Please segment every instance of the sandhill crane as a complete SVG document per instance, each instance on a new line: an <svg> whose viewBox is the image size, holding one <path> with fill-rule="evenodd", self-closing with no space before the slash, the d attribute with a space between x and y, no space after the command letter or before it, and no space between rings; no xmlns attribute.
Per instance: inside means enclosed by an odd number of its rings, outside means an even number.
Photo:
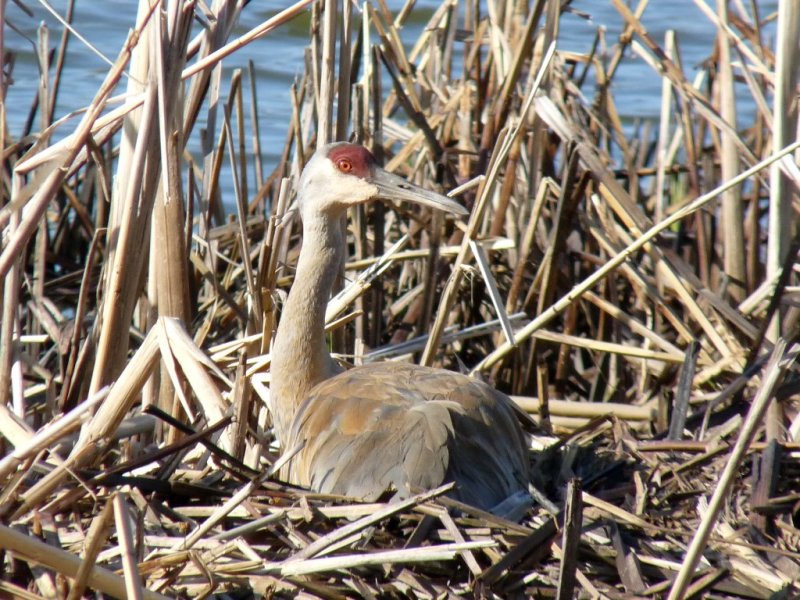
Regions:
<svg viewBox="0 0 800 600"><path fill-rule="evenodd" d="M518 519L529 502L527 444L510 399L485 383L454 372L394 362L371 364L345 371L329 356L324 329L325 308L346 249L341 223L348 207L376 199L407 201L462 215L467 212L452 199L423 189L378 167L372 154L360 145L336 142L319 149L305 167L300 179L297 202L303 226L303 242L293 284L284 306L271 353L271 401L276 433L285 451L305 440L305 446L289 463L287 480L319 492L339 494L372 501L391 488L399 498L449 482L456 482L451 496L471 505Z"/></svg>

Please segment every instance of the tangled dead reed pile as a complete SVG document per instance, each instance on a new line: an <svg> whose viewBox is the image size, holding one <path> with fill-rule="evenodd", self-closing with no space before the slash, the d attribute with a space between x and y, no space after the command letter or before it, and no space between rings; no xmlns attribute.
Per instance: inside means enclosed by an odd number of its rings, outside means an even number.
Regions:
<svg viewBox="0 0 800 600"><path fill-rule="evenodd" d="M400 35L413 7L392 14L383 3L314 3L306 72L293 89L293 114L281 160L270 174L263 172L253 68L223 78L222 65L231 52L306 12L304 0L236 40L230 33L244 2L140 1L138 21L99 91L82 112L64 117L53 112L70 32L55 49L40 35L40 87L24 131L2 116L0 396L0 597L77 599L92 590L127 598L270 595L306 597L646 597L781 598L800 593L800 404L797 399L797 129L798 4L781 0L777 15L760 14L757 2L703 5L717 39L694 80L687 79L676 32L656 41L640 23L646 0L633 10L613 0L626 25L619 39L607 40L601 28L588 55L557 50L559 21L570 2L443 2L411 47ZM368 504L312 494L282 483L267 410L270 342L301 243L290 202L298 171L319 143L348 137L363 142L390 169L428 187L449 191L472 210L468 222L445 225L438 215L378 206L352 214L345 285L328 310L332 346L349 362L398 359L473 371L509 393L541 422L531 454L540 501L519 525L453 503L441 488L401 503ZM628 52L645 61L663 81L660 122L625 126L617 114L612 86ZM0 89L29 74L6 53ZM775 44L763 30L774 21Z"/></svg>

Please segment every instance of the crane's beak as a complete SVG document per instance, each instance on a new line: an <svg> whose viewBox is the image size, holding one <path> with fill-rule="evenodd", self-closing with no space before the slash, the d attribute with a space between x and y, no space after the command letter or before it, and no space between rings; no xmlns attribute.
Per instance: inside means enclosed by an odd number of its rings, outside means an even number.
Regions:
<svg viewBox="0 0 800 600"><path fill-rule="evenodd" d="M469 215L468 211L458 203L450 198L423 188L409 182L405 179L379 168L375 168L373 174L368 177L368 181L379 189L378 197L387 200L416 203L462 216Z"/></svg>

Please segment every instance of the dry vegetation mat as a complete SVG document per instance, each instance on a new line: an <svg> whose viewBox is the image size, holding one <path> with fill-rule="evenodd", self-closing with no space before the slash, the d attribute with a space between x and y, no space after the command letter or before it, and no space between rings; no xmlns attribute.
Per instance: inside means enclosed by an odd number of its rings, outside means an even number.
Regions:
<svg viewBox="0 0 800 600"><path fill-rule="evenodd" d="M25 64L4 51L0 91L25 78L40 78L27 123L9 122L2 104L0 403L0 597L78 598L98 592L118 598L285 596L331 598L420 597L791 598L800 594L800 403L798 397L797 85L800 8L791 0L779 1L774 15L755 2L697 2L716 37L695 74L682 63L679 31L655 40L639 21L648 3L612 1L625 25L619 38L600 27L586 55L559 51L557 29L571 2L448 1L428 12L417 40L404 36L414 3L392 13L383 2L299 2L237 39L232 32L246 1L140 1L138 17L102 85L81 111L61 116L54 107L74 34L39 35L36 64ZM464 222L383 205L352 211L342 291L329 305L330 344L346 363L399 359L469 371L510 394L538 420L530 455L539 502L516 524L449 501L446 486L403 502L370 504L312 493L283 484L268 408L270 343L301 244L292 191L302 166L317 146L337 138L365 143L389 170L456 198L472 211ZM255 66L231 73L221 70L231 53L294 19L310 32L305 72L292 89L292 117L279 163L266 170L261 148ZM663 82L659 122L623 123L616 109L613 83L633 54Z"/></svg>

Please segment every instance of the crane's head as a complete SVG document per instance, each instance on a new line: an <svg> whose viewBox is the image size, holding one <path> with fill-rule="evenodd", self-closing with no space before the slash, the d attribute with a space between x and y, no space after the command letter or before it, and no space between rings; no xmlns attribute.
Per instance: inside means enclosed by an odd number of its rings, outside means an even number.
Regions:
<svg viewBox="0 0 800 600"><path fill-rule="evenodd" d="M338 213L347 207L378 199L410 202L432 207L459 215L465 215L469 212L455 201L445 196L426 190L380 168L371 153L361 145L340 142L329 144L318 150L304 168L300 181L298 199L301 215L309 211Z"/></svg>

